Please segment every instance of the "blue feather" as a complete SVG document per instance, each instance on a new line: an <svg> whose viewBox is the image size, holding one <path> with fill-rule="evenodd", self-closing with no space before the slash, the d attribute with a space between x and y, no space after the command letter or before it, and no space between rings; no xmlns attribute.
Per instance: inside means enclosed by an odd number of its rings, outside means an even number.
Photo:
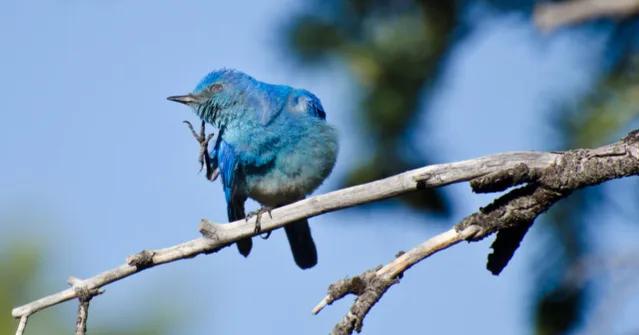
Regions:
<svg viewBox="0 0 639 335"><path fill-rule="evenodd" d="M230 203L237 192L237 186L234 182L237 171L237 158L233 146L222 140L217 151L217 159L219 166L222 183L227 203Z"/></svg>
<svg viewBox="0 0 639 335"><path fill-rule="evenodd" d="M326 123L326 114L319 99L312 93L306 90L261 82L241 72L226 69L212 72L203 78L189 97L194 102L189 104L199 117L221 129L218 140L211 152L212 168L219 168L230 222L244 217L244 204L248 196L264 206L277 207L302 199L316 189L329 175L335 163L338 149L337 135L335 129ZM312 267L318 260L306 219L287 226L287 235L297 264L303 268ZM244 240L237 244L242 254L247 255L250 250L250 240Z"/></svg>
<svg viewBox="0 0 639 335"><path fill-rule="evenodd" d="M304 104L304 108L308 115L319 118L325 120L326 116L325 112L323 108L319 99L312 93L304 89L300 89L299 98Z"/></svg>
<svg viewBox="0 0 639 335"><path fill-rule="evenodd" d="M236 175L241 173L238 168L237 155L233 146L220 139L223 132L220 133L214 150L217 152L216 159L219 165L220 173L227 204L227 215L230 222L245 218L244 204L247 196L240 192L238 185L235 181ZM236 243L240 253L246 257L250 253L252 246L252 240L250 238L240 240Z"/></svg>

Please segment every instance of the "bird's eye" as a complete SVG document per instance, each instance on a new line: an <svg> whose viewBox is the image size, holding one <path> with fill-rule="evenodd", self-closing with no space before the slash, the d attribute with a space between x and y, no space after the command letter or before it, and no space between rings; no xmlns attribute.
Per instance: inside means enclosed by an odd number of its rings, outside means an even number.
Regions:
<svg viewBox="0 0 639 335"><path fill-rule="evenodd" d="M222 84L214 84L210 86L209 85L208 89L211 93L215 93L221 91L223 87Z"/></svg>

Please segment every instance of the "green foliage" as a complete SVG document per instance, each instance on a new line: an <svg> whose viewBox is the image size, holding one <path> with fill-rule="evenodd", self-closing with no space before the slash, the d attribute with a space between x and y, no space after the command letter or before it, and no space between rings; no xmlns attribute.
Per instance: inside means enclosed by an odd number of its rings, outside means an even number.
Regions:
<svg viewBox="0 0 639 335"><path fill-rule="evenodd" d="M7 245L3 245L0 255L0 289L0 310L4 312L0 317L0 333L5 334L10 334L14 333L18 322L12 318L9 311L19 303L25 301L34 284L34 280L37 276L40 263L40 252L36 245L29 245L25 243L19 243L15 242ZM51 329L59 329L54 323Z"/></svg>
<svg viewBox="0 0 639 335"><path fill-rule="evenodd" d="M629 125L633 124L639 117L639 55L630 53L606 76L578 110L573 111L566 120L567 133L575 134L567 140L576 146L592 146L601 144L621 135L620 132L630 130Z"/></svg>
<svg viewBox="0 0 639 335"><path fill-rule="evenodd" d="M28 244L29 239L24 237L12 239L5 236L4 241L22 241L20 242L11 242L0 247L0 297L0 334L11 334L15 333L18 321L12 318L10 314L11 309L39 296L43 291L41 278L43 274L40 270L43 253L39 243ZM95 321L99 318L89 312L88 333L98 335L155 335L168 334L169 326L177 321L176 313L171 312L164 306L154 306L127 320L127 324L134 320L130 325L111 324L105 325ZM30 317L25 334L47 334L51 335L71 333L74 326L75 318L61 315L54 307L39 312Z"/></svg>

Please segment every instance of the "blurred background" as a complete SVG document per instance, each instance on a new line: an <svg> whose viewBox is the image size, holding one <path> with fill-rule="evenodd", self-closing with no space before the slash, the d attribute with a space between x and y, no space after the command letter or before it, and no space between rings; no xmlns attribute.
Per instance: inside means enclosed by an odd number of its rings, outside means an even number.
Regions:
<svg viewBox="0 0 639 335"><path fill-rule="evenodd" d="M207 72L224 67L240 69L261 80L306 88L320 96L331 123L340 130L341 146L337 167L318 193L379 178L420 166L512 150L555 150L595 146L614 141L639 125L639 20L632 16L555 25L552 15L542 16L536 6L563 5L567 2L538 3L529 0L425 1L340 0L299 2L290 0L218 2L200 1L3 1L0 17L0 153L0 334L12 334L17 324L10 316L11 308L66 287L67 276L87 277L122 263L126 256L142 249L169 246L198 236L196 226L202 217L225 222L225 202L219 182L209 183L197 167L198 146L181 120L197 120L187 108L165 100L166 96L189 92ZM517 334L639 334L639 194L636 177L577 192L536 222L512 261L498 278L484 269L491 239L452 248L409 270L365 319L365 334L466 333ZM91 302L88 334L326 334L351 305L346 298L313 317L310 311L333 281L390 261L398 250L405 250L444 230L492 200L496 195L474 195L467 185L456 185L324 215L311 220L320 264L305 272L295 267L282 231L265 241L258 239L250 257L244 260L234 248L152 269L106 287L106 293ZM26 334L68 334L74 329L76 302L69 302L31 316Z"/></svg>

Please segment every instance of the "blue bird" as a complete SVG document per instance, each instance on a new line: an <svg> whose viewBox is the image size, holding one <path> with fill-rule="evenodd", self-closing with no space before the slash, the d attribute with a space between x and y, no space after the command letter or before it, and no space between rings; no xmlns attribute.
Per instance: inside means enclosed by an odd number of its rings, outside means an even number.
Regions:
<svg viewBox="0 0 639 335"><path fill-rule="evenodd" d="M201 80L192 93L167 98L189 106L202 121L202 132L199 136L193 131L202 146L201 159L211 180L220 175L227 204L227 213L229 222L245 218L244 204L248 197L259 202L262 208L252 215L257 215L256 230L259 230L259 216L270 209L300 200L312 192L327 178L334 166L338 150L337 131L325 121L326 114L318 98L307 90L261 82L239 71L223 69L210 73ZM304 270L317 264L317 253L308 222L304 219L285 226L285 230L296 264ZM214 146L207 155L208 137L204 136L204 122L213 125L219 131ZM249 238L236 242L241 255L249 256L253 241Z"/></svg>

